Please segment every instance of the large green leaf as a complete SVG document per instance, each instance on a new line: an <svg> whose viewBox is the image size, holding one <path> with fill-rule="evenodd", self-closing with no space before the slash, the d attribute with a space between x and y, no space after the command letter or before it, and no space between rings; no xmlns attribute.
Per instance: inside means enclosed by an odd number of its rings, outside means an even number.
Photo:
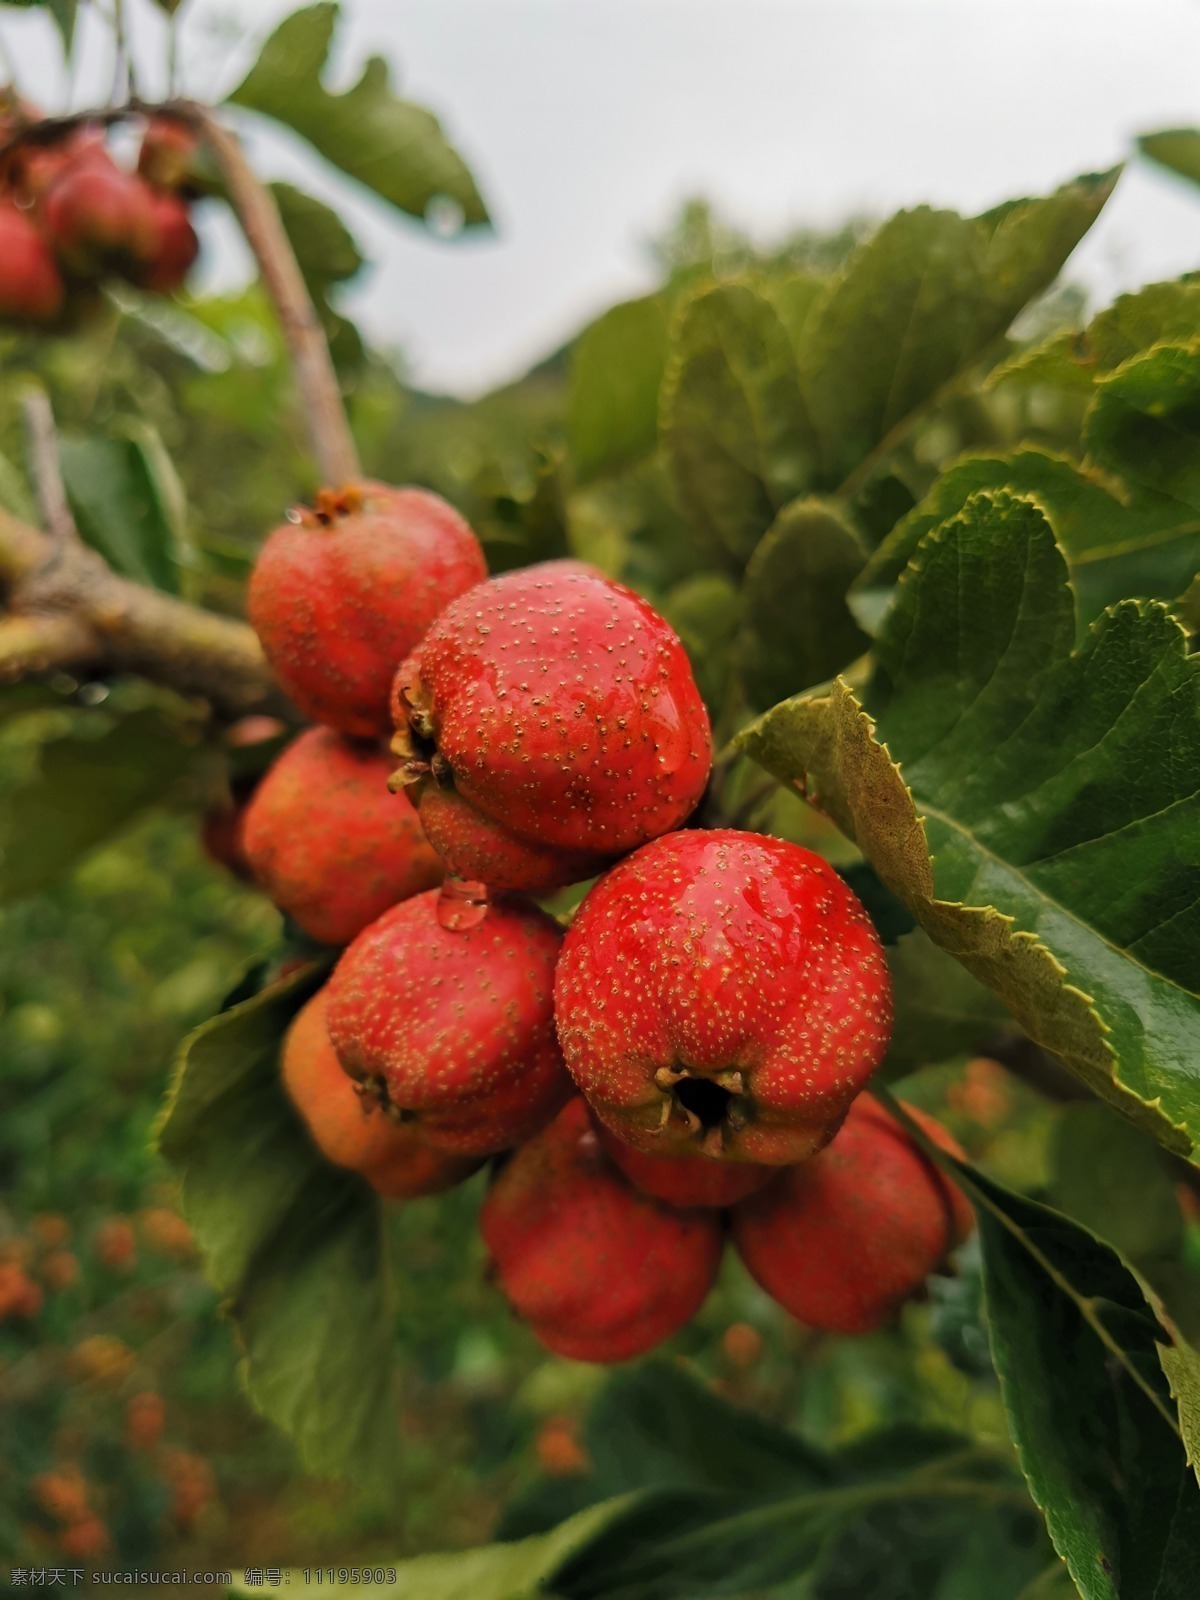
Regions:
<svg viewBox="0 0 1200 1600"><path fill-rule="evenodd" d="M1001 493L974 495L961 514L924 535L877 635L875 671L859 699L846 683L775 707L741 736L748 753L830 813L933 939L999 995L1031 1038L1080 1074L1091 1087L1173 1149L1188 1154L1200 1136L1200 995L1200 673L1177 621L1159 604L1126 602L1098 618L1076 650L1074 604L1064 557L1042 512L1033 501Z"/></svg>
<svg viewBox="0 0 1200 1600"><path fill-rule="evenodd" d="M391 1305L392 1285L384 1244L382 1206L361 1178L329 1166L317 1152L280 1084L278 1059L281 1040L292 1017L320 980L320 970L310 966L206 1022L184 1044L158 1138L161 1151L182 1178L182 1205L216 1286L224 1293L243 1348L245 1385L256 1406L293 1437L312 1469L370 1479L393 1471L399 1442Z"/></svg>
<svg viewBox="0 0 1200 1600"><path fill-rule="evenodd" d="M1143 135L1136 141L1140 152L1155 163L1196 184L1200 184L1200 129L1170 129Z"/></svg>
<svg viewBox="0 0 1200 1600"><path fill-rule="evenodd" d="M9 731L23 747L0 793L0 900L37 892L72 870L85 855L147 807L168 798L180 781L206 757L190 720L150 706L112 715L100 709L72 713L65 727L56 722L44 730L36 716ZM18 709L38 710L28 699L25 685L12 690Z"/></svg>
<svg viewBox="0 0 1200 1600"><path fill-rule="evenodd" d="M1084 1600L1184 1600L1192 1593L1200 1554L1200 1485L1187 1462L1176 1409L1160 1355L1172 1346L1173 1334L1158 1318L1139 1281L1112 1248L1063 1215L1005 1189L936 1149L912 1123L908 1125L933 1158L953 1173L975 1205L980 1231L989 1338L1012 1434L1030 1489Z"/></svg>
<svg viewBox="0 0 1200 1600"><path fill-rule="evenodd" d="M1135 597L1172 599L1184 591L1200 565L1200 518L1158 496L1131 502L1127 496L1119 497L1098 473L1081 468L1061 456L1028 447L1007 455L979 455L957 462L940 476L922 502L900 521L870 557L851 594L850 607L865 627L877 628L899 578L924 536L943 521L961 512L971 495L980 491L1006 489L1035 498L1047 514L1069 566L1082 626L1118 600Z"/></svg>
<svg viewBox="0 0 1200 1600"><path fill-rule="evenodd" d="M340 373L359 367L365 356L365 348L356 326L337 311L330 301L331 290L355 276L366 261L340 216L323 202L290 184L277 182L270 186L298 265L317 310Z"/></svg>
<svg viewBox="0 0 1200 1600"><path fill-rule="evenodd" d="M744 563L785 504L807 486L815 464L811 430L798 385L794 352L786 329L773 305L747 284L733 282L702 290L685 302L677 317L661 398L661 432L682 505L710 548Z"/></svg>
<svg viewBox="0 0 1200 1600"><path fill-rule="evenodd" d="M1098 383L1095 398L1084 422L1084 439L1093 457L1138 488L1174 500L1194 521L1200 517L1200 338L1186 345L1160 345L1125 363Z"/></svg>
<svg viewBox="0 0 1200 1600"><path fill-rule="evenodd" d="M972 220L926 207L899 213L859 247L807 316L799 353L800 384L821 441L820 487L835 488L905 426L910 418L1004 333L1020 309L1052 281L1111 193L1117 172L1079 178L1047 198L1016 201Z"/></svg>
<svg viewBox="0 0 1200 1600"><path fill-rule="evenodd" d="M785 507L756 548L746 569L743 591L744 616L739 651L742 678L752 704L764 707L830 677L864 651L869 642L847 607L846 593L867 556L861 541L833 507L816 500L798 500Z"/></svg>
<svg viewBox="0 0 1200 1600"><path fill-rule="evenodd" d="M178 594L187 557L186 510L183 489L155 428L144 422L128 418L108 436L64 434L60 440L61 469L70 505L82 538L101 553L116 571L146 584Z"/></svg>
<svg viewBox="0 0 1200 1600"><path fill-rule="evenodd" d="M307 139L328 161L405 212L423 218L433 202L445 196L457 204L467 225L487 223L489 215L464 161L445 138L436 118L430 112L394 95L386 62L377 56L369 59L357 84L342 93L331 93L321 81L340 7L322 2L288 16L265 42L253 67L229 98L234 103L274 118Z"/></svg>
<svg viewBox="0 0 1200 1600"><path fill-rule="evenodd" d="M1178 280L1156 283L1120 297L1098 314L1085 331L1058 333L1043 344L1018 352L989 375L990 386L1012 381L1025 386L1041 384L1089 392L1098 378L1159 342L1192 340L1200 324L1200 278L1191 274Z"/></svg>
<svg viewBox="0 0 1200 1600"><path fill-rule="evenodd" d="M913 1595L1011 1600L1042 1566L1035 1519L1006 1452L977 1447L960 1434L902 1427L866 1434L833 1455L817 1451L796 1436L721 1399L681 1368L653 1362L613 1378L593 1406L585 1435L592 1471L571 1488L576 1502L641 1491L626 1512L563 1563L546 1585L553 1593L578 1600L694 1600L715 1595L808 1594L839 1600L912 1600ZM564 1485L552 1480L529 1491L504 1520L510 1534L548 1527Z"/></svg>
<svg viewBox="0 0 1200 1600"><path fill-rule="evenodd" d="M657 438L658 396L667 357L668 310L663 296L655 295L616 305L583 331L572 349L566 423L572 463L580 482L630 463L653 451Z"/></svg>

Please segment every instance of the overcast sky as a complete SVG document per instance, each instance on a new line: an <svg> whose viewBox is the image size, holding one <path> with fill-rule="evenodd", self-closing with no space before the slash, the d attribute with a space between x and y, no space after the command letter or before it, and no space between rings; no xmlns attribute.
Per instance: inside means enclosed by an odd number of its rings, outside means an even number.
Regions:
<svg viewBox="0 0 1200 1600"><path fill-rule="evenodd" d="M337 197L373 266L344 303L377 340L403 347L418 381L431 388L473 394L516 374L612 300L641 291L650 280L643 241L666 225L684 198L701 193L764 239L800 223L832 224L850 212L885 213L924 200L972 212L1121 160L1138 130L1200 123L1200 0L344 0L333 78L348 82L369 52L386 56L406 93L434 108L475 171L497 224L495 234L443 243L359 191L352 195L297 143L244 121L259 169ZM1136 164L1069 268L1101 303L1123 288L1200 267L1200 193ZM235 39L249 24L257 38L296 6L271 0L193 0L185 10L184 72L189 90L208 94L236 83L254 48ZM0 35L21 69L23 90L53 108L68 98L45 16L2 10ZM106 40L93 22L71 97L76 105L103 99L112 67ZM232 229L210 221L205 239L210 282L228 284L249 269ZM132 0L136 31L148 63L161 21L148 0Z"/></svg>

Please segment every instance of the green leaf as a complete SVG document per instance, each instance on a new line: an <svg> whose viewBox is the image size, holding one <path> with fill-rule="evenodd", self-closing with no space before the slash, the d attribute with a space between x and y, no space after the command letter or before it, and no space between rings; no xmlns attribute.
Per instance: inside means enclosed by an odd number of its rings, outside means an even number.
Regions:
<svg viewBox="0 0 1200 1600"><path fill-rule="evenodd" d="M624 466L652 452L657 440L658 395L666 362L668 314L664 298L656 295L615 305L581 333L571 353L566 424L572 462L578 482L582 482Z"/></svg>
<svg viewBox="0 0 1200 1600"><path fill-rule="evenodd" d="M0 805L0 901L38 892L73 869L89 852L148 806L162 801L205 756L194 729L185 721L150 707L117 717L97 709L72 714L64 731L56 726L45 737L32 728L33 742L20 771L5 784Z"/></svg>
<svg viewBox="0 0 1200 1600"><path fill-rule="evenodd" d="M495 1544L459 1553L427 1555L393 1565L398 1575L394 1583L371 1585L371 1595L394 1596L398 1600L521 1600L548 1592L544 1585L577 1548L586 1548L606 1525L626 1513L628 1501L618 1500L590 1507L548 1533L513 1543ZM287 1593L296 1597L329 1595L330 1583L305 1582L299 1568L286 1573ZM262 1583L249 1584L244 1573L232 1586L232 1594L259 1597L264 1593Z"/></svg>
<svg viewBox="0 0 1200 1600"><path fill-rule="evenodd" d="M1200 1024L1200 804L1200 673L1177 621L1159 604L1126 602L1101 616L1074 652L1074 603L1063 556L1040 509L1032 501L1000 493L972 496L962 514L923 536L876 640L877 665L860 701L846 684L774 707L741 736L747 752L830 814L931 936L1001 998L1030 1037L1074 1070L1099 1094L1174 1150L1187 1154L1200 1134L1200 1062L1194 1044Z"/></svg>
<svg viewBox="0 0 1200 1600"><path fill-rule="evenodd" d="M567 518L564 493L561 449L536 446L522 472L510 474L496 462L482 472L473 486L485 501L475 522L492 574L539 562L568 555Z"/></svg>
<svg viewBox="0 0 1200 1600"><path fill-rule="evenodd" d="M901 520L871 556L850 595L850 607L864 627L877 627L893 595L895 584L923 538L932 529L963 510L970 496L981 490L1005 490L1034 497L1046 513L1069 565L1081 626L1095 619L1106 607L1122 599L1136 597L1173 599L1185 589L1200 564L1200 518L1192 517L1179 504L1120 498L1097 472L1080 468L1065 458L1031 447L1006 455L975 456L954 464L937 480L923 501Z"/></svg>
<svg viewBox="0 0 1200 1600"><path fill-rule="evenodd" d="M733 672L734 645L742 614L742 597L738 588L727 575L720 573L700 573L675 586L664 598L660 607L662 614L679 635L688 653L706 704L715 710L723 705Z"/></svg>
<svg viewBox="0 0 1200 1600"><path fill-rule="evenodd" d="M1112 192L1118 172L1081 177L1045 199L1018 200L972 220L926 207L899 213L858 248L809 314L799 355L800 384L821 444L820 487L835 488L905 427L912 416L1004 333L1020 309L1051 283Z"/></svg>
<svg viewBox="0 0 1200 1600"><path fill-rule="evenodd" d="M270 187L301 271L307 284L325 289L331 284L343 282L355 276L366 262L352 235L338 214L322 201L289 183L275 182Z"/></svg>
<svg viewBox="0 0 1200 1600"><path fill-rule="evenodd" d="M1008 1600L1044 1565L1035 1516L1007 1455L943 1430L896 1428L864 1434L834 1456L819 1452L785 1430L714 1395L683 1368L652 1362L611 1378L592 1409L585 1436L592 1472L573 1486L576 1495L602 1498L625 1492L627 1509L546 1578L546 1590L574 1600L697 1600L702 1597L777 1593L819 1595L828 1600L912 1600L913 1595ZM558 1481L533 1488L504 1520L509 1531L540 1530L563 1485Z"/></svg>
<svg viewBox="0 0 1200 1600"><path fill-rule="evenodd" d="M229 97L231 102L276 119L309 141L331 163L406 213L425 218L432 204L444 198L456 203L467 226L488 222L486 207L464 162L444 136L433 114L393 95L386 61L370 57L357 84L340 94L329 92L321 81L340 7L325 2L302 9L284 20L264 44L251 71Z"/></svg>
<svg viewBox="0 0 1200 1600"><path fill-rule="evenodd" d="M786 506L754 551L746 570L743 592L744 620L739 645L740 672L752 704L764 707L832 676L866 649L869 642L847 607L846 592L862 567L866 552L857 536L833 507L816 500L801 500Z"/></svg>
<svg viewBox="0 0 1200 1600"><path fill-rule="evenodd" d="M1098 383L1095 399L1084 421L1084 439L1093 457L1104 466L1121 473L1129 483L1155 494L1169 496L1194 516L1200 512L1200 339L1185 346L1165 344L1129 361Z"/></svg>
<svg viewBox="0 0 1200 1600"><path fill-rule="evenodd" d="M1187 1464L1174 1403L1158 1355L1172 1337L1154 1313L1136 1277L1109 1246L1051 1209L1005 1190L977 1171L942 1156L975 1205L980 1231L989 1338L1011 1431L1032 1494L1084 1600L1186 1600L1200 1557L1200 1486Z"/></svg>
<svg viewBox="0 0 1200 1600"><path fill-rule="evenodd" d="M725 284L702 291L684 303L675 328L661 398L661 432L682 505L712 550L725 552L739 564L746 561L782 507L806 486L814 465L811 431L800 393L791 341L772 304L745 284Z"/></svg>
<svg viewBox="0 0 1200 1600"><path fill-rule="evenodd" d="M64 434L60 440L60 459L67 495L81 536L120 574L171 593L178 593L187 556L186 507L182 487L157 432L148 423L128 419L108 437Z"/></svg>
<svg viewBox="0 0 1200 1600"><path fill-rule="evenodd" d="M1200 129L1174 129L1160 131L1141 136L1136 140L1139 151L1151 161L1196 184L1200 184Z"/></svg>
<svg viewBox="0 0 1200 1600"><path fill-rule="evenodd" d="M1183 1241L1183 1221L1173 1181L1155 1141L1101 1104L1087 1103L1065 1108L1057 1120L1051 1147L1050 1203L1107 1241L1133 1262L1177 1256Z"/></svg>
<svg viewBox="0 0 1200 1600"><path fill-rule="evenodd" d="M884 1071L891 1078L961 1057L981 1053L986 1043L1012 1018L991 992L917 928L886 948L896 1010Z"/></svg>
<svg viewBox="0 0 1200 1600"><path fill-rule="evenodd" d="M338 370L343 373L361 367L365 357L365 347L356 325L338 312L329 299L332 288L354 277L366 262L355 241L338 214L316 198L290 184L279 182L270 185L299 267L320 318Z"/></svg>
<svg viewBox="0 0 1200 1600"><path fill-rule="evenodd" d="M215 1284L226 1296L244 1353L244 1378L252 1401L293 1439L312 1470L378 1480L393 1472L399 1443L390 1283L380 1202L361 1178L328 1165L316 1150L280 1084L279 1047L291 1018L320 981L321 970L310 966L205 1023L184 1043L159 1133L159 1148L182 1179L182 1206Z"/></svg>
<svg viewBox="0 0 1200 1600"><path fill-rule="evenodd" d="M1119 296L1111 305L1099 313L1085 331L1060 333L1042 344L1016 354L989 375L989 388L1004 382L1017 382L1024 386L1043 384L1089 392L1097 379L1158 342L1191 340L1200 321L1200 279L1191 274L1180 279L1149 285L1135 292Z"/></svg>

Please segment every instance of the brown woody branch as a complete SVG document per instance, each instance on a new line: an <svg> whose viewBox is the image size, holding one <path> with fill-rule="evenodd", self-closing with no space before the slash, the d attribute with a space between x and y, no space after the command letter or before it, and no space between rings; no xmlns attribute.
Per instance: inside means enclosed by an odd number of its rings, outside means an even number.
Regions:
<svg viewBox="0 0 1200 1600"><path fill-rule="evenodd" d="M75 539L63 546L6 512L0 511L0 580L9 613L0 620L0 677L12 679L69 667L138 672L170 688L207 698L221 715L235 716L277 701L278 695L256 636L247 624L203 609L114 574L98 554Z"/></svg>

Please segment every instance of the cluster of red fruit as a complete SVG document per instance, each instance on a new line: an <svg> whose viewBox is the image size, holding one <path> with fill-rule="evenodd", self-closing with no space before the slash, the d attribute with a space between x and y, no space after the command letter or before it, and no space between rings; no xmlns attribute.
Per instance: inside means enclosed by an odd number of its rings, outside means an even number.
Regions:
<svg viewBox="0 0 1200 1600"><path fill-rule="evenodd" d="M863 907L825 860L793 844L748 832L686 827L711 777L710 726L683 647L664 620L639 596L578 561L552 561L489 579L476 538L454 510L430 493L366 483L322 496L266 540L250 584L249 613L283 689L320 727L302 734L265 776L242 816L241 843L258 882L312 936L347 947L326 987L300 1012L283 1049L284 1081L323 1152L393 1198L438 1193L498 1157L480 1223L501 1289L547 1347L584 1360L617 1361L652 1348L693 1316L713 1283L727 1232L756 1280L795 1316L816 1327L857 1333L878 1325L937 1268L970 1226L970 1208L890 1115L859 1095L888 1045L892 1002L883 951ZM598 876L567 929L525 897Z"/></svg>
<svg viewBox="0 0 1200 1600"><path fill-rule="evenodd" d="M198 241L189 216L189 172L197 138L179 121L162 115L149 118L143 131L136 172L125 171L109 154L104 129L94 124L44 125L25 108L0 120L0 319L47 326L63 323L92 303L98 287L106 278L120 277L152 292L169 293L182 283L198 252Z"/></svg>

